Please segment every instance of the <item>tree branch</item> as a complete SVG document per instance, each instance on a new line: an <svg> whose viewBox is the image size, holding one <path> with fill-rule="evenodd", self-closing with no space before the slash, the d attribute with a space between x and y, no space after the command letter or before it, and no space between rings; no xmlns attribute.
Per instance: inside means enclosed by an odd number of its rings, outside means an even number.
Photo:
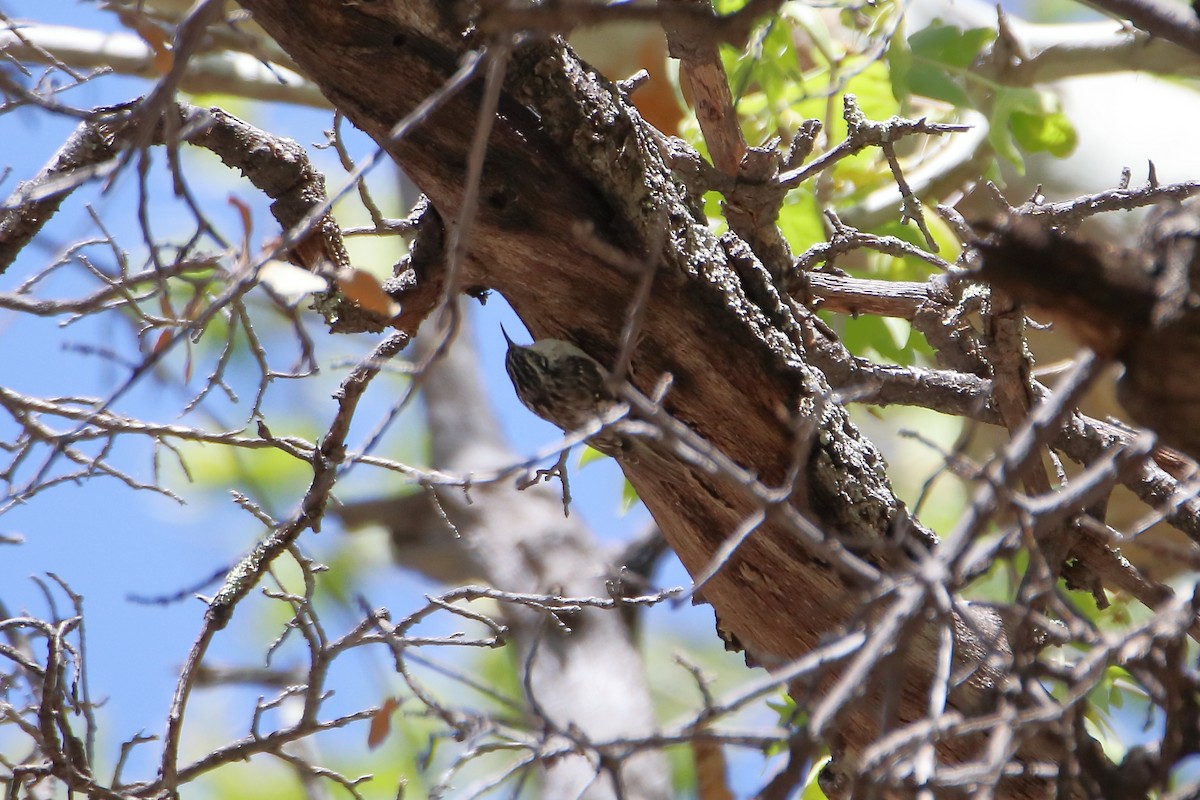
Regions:
<svg viewBox="0 0 1200 800"><path fill-rule="evenodd" d="M1200 55L1200 22L1194 13L1190 13L1180 6L1159 0L1087 0L1088 4L1121 18L1125 18L1144 31L1172 42L1191 51L1194 55Z"/></svg>

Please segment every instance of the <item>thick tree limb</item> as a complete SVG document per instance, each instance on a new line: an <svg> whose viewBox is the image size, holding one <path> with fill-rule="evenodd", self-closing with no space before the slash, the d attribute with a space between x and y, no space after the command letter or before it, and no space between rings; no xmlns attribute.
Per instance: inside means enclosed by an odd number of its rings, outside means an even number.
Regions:
<svg viewBox="0 0 1200 800"><path fill-rule="evenodd" d="M1086 0L1089 4L1120 17L1127 19L1139 28L1155 36L1163 38L1189 50L1194 54L1200 55L1200 22L1194 13L1190 13L1180 6L1159 0Z"/></svg>

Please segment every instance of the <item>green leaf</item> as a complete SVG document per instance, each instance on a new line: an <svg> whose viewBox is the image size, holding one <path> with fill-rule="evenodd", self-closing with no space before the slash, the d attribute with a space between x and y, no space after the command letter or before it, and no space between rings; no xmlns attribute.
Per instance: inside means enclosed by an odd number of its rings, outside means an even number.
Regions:
<svg viewBox="0 0 1200 800"><path fill-rule="evenodd" d="M625 514L636 504L641 501L636 491L631 483L626 478L622 484L621 507L621 513Z"/></svg>
<svg viewBox="0 0 1200 800"><path fill-rule="evenodd" d="M911 35L908 40L915 59L957 68L961 70L970 66L985 46L996 38L996 30L989 28L978 28L962 30L955 26L936 23Z"/></svg>
<svg viewBox="0 0 1200 800"><path fill-rule="evenodd" d="M1027 152L1047 152L1059 158L1064 158L1073 152L1078 142L1078 135L1070 120L1061 112L1034 114L1017 110L1010 115L1009 123L1015 140Z"/></svg>
<svg viewBox="0 0 1200 800"><path fill-rule="evenodd" d="M997 153L1023 171L1023 158L1020 152L1049 152L1059 157L1067 156L1075 148L1077 141L1076 129L1060 109L1057 97L1051 93L1030 88L1004 87L996 92L989 118L988 140Z"/></svg>
<svg viewBox="0 0 1200 800"><path fill-rule="evenodd" d="M794 699L789 695L781 693L772 699L766 701L766 706L778 714L777 725L784 728L795 726L798 718L799 708Z"/></svg>
<svg viewBox="0 0 1200 800"><path fill-rule="evenodd" d="M856 355L867 356L873 353L896 364L907 366L913 363L916 354L910 343L911 325L903 320L887 319L872 315L858 316L844 319L841 336L847 348Z"/></svg>
<svg viewBox="0 0 1200 800"><path fill-rule="evenodd" d="M1107 704L1111 707L1119 710L1124 707L1125 689L1118 684L1114 679L1108 693Z"/></svg>
<svg viewBox="0 0 1200 800"><path fill-rule="evenodd" d="M791 90L799 76L797 70L798 58L794 50L789 27L782 24L771 24L768 28L760 49L755 77L768 102L768 107L777 113L790 104Z"/></svg>
<svg viewBox="0 0 1200 800"><path fill-rule="evenodd" d="M1012 163L1019 171L1024 172L1024 161L1010 126L1011 117L1016 112L1038 115L1053 111L1052 105L1053 99L1046 93L1035 89L1018 87L1005 87L997 90L989 117L988 141L998 155Z"/></svg>
<svg viewBox="0 0 1200 800"><path fill-rule="evenodd" d="M886 55L889 75L891 82L893 95L897 101L902 103L911 93L910 73L913 66L913 52L906 38L898 30L896 35L891 37Z"/></svg>
<svg viewBox="0 0 1200 800"><path fill-rule="evenodd" d="M800 253L817 243L825 241L825 234L821 212L815 197L811 191L798 191L789 193L780 211L777 223L782 234L794 252Z"/></svg>
<svg viewBox="0 0 1200 800"><path fill-rule="evenodd" d="M582 449L578 461L578 467L581 468L591 463L602 460L608 456L593 448L585 445Z"/></svg>
<svg viewBox="0 0 1200 800"><path fill-rule="evenodd" d="M842 60L846 54L844 45L832 34L820 10L803 3L784 3L780 12L780 18L787 21L789 29L801 32L813 46L819 56L827 61L834 60Z"/></svg>
<svg viewBox="0 0 1200 800"><path fill-rule="evenodd" d="M746 0L715 0L714 5L714 10L719 14L726 15L741 10L746 4Z"/></svg>
<svg viewBox="0 0 1200 800"><path fill-rule="evenodd" d="M982 50L996 37L996 31L990 28L978 28L962 30L954 26L934 24L908 37L909 60L911 64L903 77L904 85L910 92L964 107L972 105L965 87L970 74L968 69Z"/></svg>
<svg viewBox="0 0 1200 800"><path fill-rule="evenodd" d="M965 90L942 68L934 64L914 62L908 77L912 93L939 100L961 107L970 106L970 100Z"/></svg>

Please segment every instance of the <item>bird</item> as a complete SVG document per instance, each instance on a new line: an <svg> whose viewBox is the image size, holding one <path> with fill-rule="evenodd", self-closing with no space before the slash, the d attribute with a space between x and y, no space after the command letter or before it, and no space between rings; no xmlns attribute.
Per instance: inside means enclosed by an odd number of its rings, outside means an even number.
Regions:
<svg viewBox="0 0 1200 800"><path fill-rule="evenodd" d="M608 385L608 372L593 358L577 346L564 340L549 338L537 340L529 346L516 344L501 326L508 348L505 360L506 370L521 403L534 414L568 433L578 431L602 421L607 423L605 428L587 440L588 444L604 454L616 457L628 450L629 440L607 426L614 422L608 418L621 402Z"/></svg>

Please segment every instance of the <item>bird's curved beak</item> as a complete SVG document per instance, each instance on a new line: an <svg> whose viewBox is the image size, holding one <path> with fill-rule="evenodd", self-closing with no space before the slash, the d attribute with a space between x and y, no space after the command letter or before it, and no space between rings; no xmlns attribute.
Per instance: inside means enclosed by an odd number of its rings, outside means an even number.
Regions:
<svg viewBox="0 0 1200 800"><path fill-rule="evenodd" d="M501 323L502 333L506 341L508 346L511 347L515 345L515 343L509 336Z"/></svg>

